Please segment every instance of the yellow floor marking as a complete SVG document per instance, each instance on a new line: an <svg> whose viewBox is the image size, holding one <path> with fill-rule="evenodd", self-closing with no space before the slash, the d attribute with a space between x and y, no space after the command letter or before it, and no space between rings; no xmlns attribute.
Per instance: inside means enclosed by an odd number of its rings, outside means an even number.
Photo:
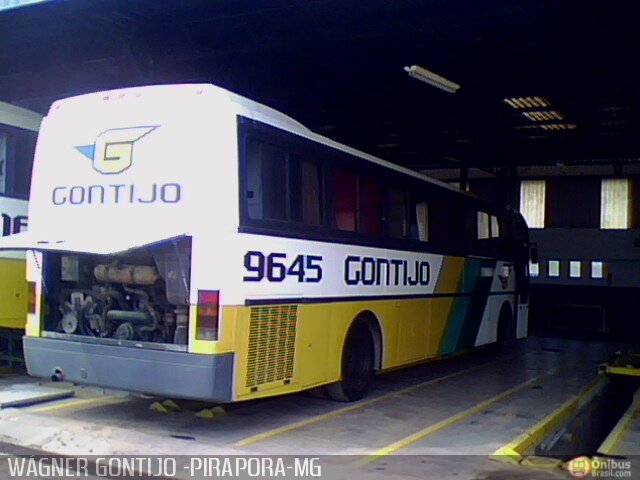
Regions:
<svg viewBox="0 0 640 480"><path fill-rule="evenodd" d="M640 389L635 392L632 403L623 415L614 428L597 450L597 453L601 455L613 455L617 446L626 433L632 421L637 417L640 410Z"/></svg>
<svg viewBox="0 0 640 480"><path fill-rule="evenodd" d="M46 405L39 407L32 408L25 410L29 413L51 412L51 411L82 406L93 404L109 403L127 400L125 398L121 398L114 396L107 396L105 397L99 397L82 399L78 399L57 403L50 405Z"/></svg>
<svg viewBox="0 0 640 480"><path fill-rule="evenodd" d="M396 391L392 392L339 409L312 417L245 438L235 443L235 447L240 447L255 443L287 432L313 424L368 406L372 404L428 386L435 384L462 374L467 373L512 359L508 358L504 358L498 360L489 362L421 383Z"/></svg>
<svg viewBox="0 0 640 480"><path fill-rule="evenodd" d="M599 392L606 382L606 378L600 375L587 385L581 389L579 393L566 401L548 415L507 444L501 447L488 456L490 459L512 464L525 464L525 454L533 449L534 445L543 439Z"/></svg>
<svg viewBox="0 0 640 480"><path fill-rule="evenodd" d="M605 368L606 373L614 375L636 376L636 377L640 376L640 368L634 367L619 366L607 365Z"/></svg>
<svg viewBox="0 0 640 480"><path fill-rule="evenodd" d="M383 456L391 454L398 450L418 441L451 425L482 411L491 405L507 398L544 378L555 374L564 368L555 367L541 375L519 384L491 398L457 414L454 415L410 435L387 446L379 449L354 463L355 466L363 466L376 460Z"/></svg>

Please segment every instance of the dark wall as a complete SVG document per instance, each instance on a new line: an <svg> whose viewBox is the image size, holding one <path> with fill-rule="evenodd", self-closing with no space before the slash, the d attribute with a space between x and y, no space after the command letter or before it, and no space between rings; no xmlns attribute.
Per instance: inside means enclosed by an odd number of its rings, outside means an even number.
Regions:
<svg viewBox="0 0 640 480"><path fill-rule="evenodd" d="M599 228L600 216L600 202L601 184L600 178L561 178L559 179L547 179L546 184L546 194L545 223L547 228Z"/></svg>
<svg viewBox="0 0 640 480"><path fill-rule="evenodd" d="M470 192L488 201L503 205L508 205L516 209L519 207L519 180L512 178L505 177L503 178L498 178L471 180L469 182L469 188Z"/></svg>

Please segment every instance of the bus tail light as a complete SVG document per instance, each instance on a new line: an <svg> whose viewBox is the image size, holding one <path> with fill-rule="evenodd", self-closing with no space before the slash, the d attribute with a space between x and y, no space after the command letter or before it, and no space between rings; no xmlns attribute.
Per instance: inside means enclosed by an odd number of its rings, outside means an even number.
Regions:
<svg viewBox="0 0 640 480"><path fill-rule="evenodd" d="M28 286L28 294L27 298L28 314L36 314L36 282L27 282Z"/></svg>
<svg viewBox="0 0 640 480"><path fill-rule="evenodd" d="M214 291L198 290L198 300L196 320L196 340L218 340L219 314L219 291Z"/></svg>

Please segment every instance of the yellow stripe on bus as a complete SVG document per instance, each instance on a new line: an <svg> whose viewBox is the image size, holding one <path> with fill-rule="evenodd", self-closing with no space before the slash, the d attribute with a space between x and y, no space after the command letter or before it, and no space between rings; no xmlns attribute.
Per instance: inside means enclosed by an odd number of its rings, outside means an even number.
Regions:
<svg viewBox="0 0 640 480"><path fill-rule="evenodd" d="M25 329L27 309L27 286L24 260L0 258L0 328L19 329Z"/></svg>

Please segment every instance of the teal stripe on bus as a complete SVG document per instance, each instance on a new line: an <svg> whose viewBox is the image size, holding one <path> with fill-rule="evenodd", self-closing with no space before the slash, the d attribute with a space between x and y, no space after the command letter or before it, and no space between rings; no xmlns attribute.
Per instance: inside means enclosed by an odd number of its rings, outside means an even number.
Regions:
<svg viewBox="0 0 640 480"><path fill-rule="evenodd" d="M470 298L462 328L456 346L456 351L462 351L473 347L475 343L484 313L485 312L489 295L493 281L493 273L498 263L494 260L482 260L480 268L487 268L492 274L485 276L477 275L476 278L472 296Z"/></svg>
<svg viewBox="0 0 640 480"><path fill-rule="evenodd" d="M467 315L468 308L471 302L471 297L459 297L454 300L450 314L450 316L441 346L439 354L443 355L455 352ZM473 293L482 263L481 259L466 259L463 274L463 278L460 291L463 293Z"/></svg>

